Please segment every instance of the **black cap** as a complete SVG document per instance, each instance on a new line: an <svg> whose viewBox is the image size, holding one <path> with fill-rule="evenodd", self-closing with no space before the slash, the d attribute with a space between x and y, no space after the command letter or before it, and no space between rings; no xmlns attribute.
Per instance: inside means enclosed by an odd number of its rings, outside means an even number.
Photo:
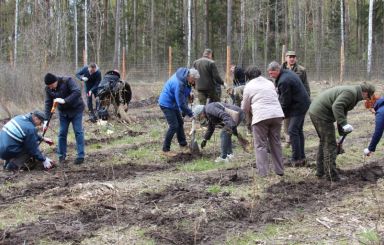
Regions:
<svg viewBox="0 0 384 245"><path fill-rule="evenodd" d="M57 81L58 80L57 78L54 74L48 73L47 73L44 78L44 81L46 85L49 85Z"/></svg>
<svg viewBox="0 0 384 245"><path fill-rule="evenodd" d="M31 113L42 121L46 120L45 113L41 111L37 110L36 110Z"/></svg>

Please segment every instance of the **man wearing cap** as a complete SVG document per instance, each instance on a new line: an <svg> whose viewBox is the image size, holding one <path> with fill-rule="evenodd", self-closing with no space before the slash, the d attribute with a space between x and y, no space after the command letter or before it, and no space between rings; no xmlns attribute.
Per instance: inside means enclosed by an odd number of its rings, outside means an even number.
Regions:
<svg viewBox="0 0 384 245"><path fill-rule="evenodd" d="M96 122L97 118L94 112L92 100L92 95L97 96L97 92L98 86L101 80L101 73L99 69L95 63L90 63L89 65L85 66L79 70L76 74L77 78L85 83L85 90L87 98L87 105L89 113L89 120L92 122Z"/></svg>
<svg viewBox="0 0 384 245"><path fill-rule="evenodd" d="M221 86L224 85L224 81L221 78L215 63L213 60L213 53L211 49L205 49L203 53L203 57L193 62L193 67L199 71L200 77L196 83L196 89L198 93L199 104L206 105L208 98L210 102L215 102L220 101L221 91Z"/></svg>
<svg viewBox="0 0 384 245"><path fill-rule="evenodd" d="M293 71L282 69L280 65L275 60L268 65L268 72L271 78L274 78L278 89L279 101L283 110L285 118L290 118L288 128L288 132L290 137L292 153L291 159L287 163L294 166L303 166L306 164L305 147L305 141L303 132L303 128L305 116L310 104L310 99L308 93L307 93L303 84L300 79Z"/></svg>
<svg viewBox="0 0 384 245"><path fill-rule="evenodd" d="M58 103L60 127L58 138L58 147L57 151L60 163L64 164L67 153L67 137L69 125L71 122L72 124L75 135L77 151L77 157L74 163L77 164L82 164L84 161L84 136L82 118L83 117L84 105L81 95L80 88L74 79L70 77L57 77L53 74L47 73L44 79L46 85L45 90L45 111L47 119L54 102Z"/></svg>
<svg viewBox="0 0 384 245"><path fill-rule="evenodd" d="M179 68L165 84L159 98L159 105L164 114L169 126L164 139L162 150L163 155L170 157L174 157L178 154L170 151L171 144L174 134L176 134L178 142L182 151L184 152L188 151L187 143L183 125L184 124L182 116L186 115L193 118L192 110L188 106L188 97L191 95L192 89L195 85L196 81L199 77L199 72L193 68L190 69L186 68Z"/></svg>
<svg viewBox="0 0 384 245"><path fill-rule="evenodd" d="M49 144L53 144L52 140L48 138L42 138L37 132L37 127L40 126L45 119L45 114L39 110L25 115L18 115L5 124L0 132L0 158L5 160L4 169L9 170L17 170L25 166L30 169L33 168L33 162L28 161L31 157L43 164L45 169L50 169L53 165L52 160L47 157L45 157L39 149L39 142L43 141Z"/></svg>
<svg viewBox="0 0 384 245"><path fill-rule="evenodd" d="M311 95L309 84L308 79L307 81L307 76L305 67L301 66L302 65L297 64L297 59L296 52L294 51L287 51L285 57L285 61L282 65L282 69L287 69L292 71L298 75L302 82L309 96ZM288 131L289 119L290 118L285 118L284 121L284 129L285 147L289 148L290 146L290 140Z"/></svg>
<svg viewBox="0 0 384 245"><path fill-rule="evenodd" d="M309 109L309 114L312 122L320 139L316 162L317 164L317 170L316 175L320 178L325 177L331 181L338 181L341 179L336 169L337 144L336 140L334 122L336 122L338 126L339 135L343 136L353 131L353 127L347 122L347 112L353 109L358 102L362 100L368 99L375 93L375 88L372 84L364 83L360 85L337 86L324 91L314 99Z"/></svg>

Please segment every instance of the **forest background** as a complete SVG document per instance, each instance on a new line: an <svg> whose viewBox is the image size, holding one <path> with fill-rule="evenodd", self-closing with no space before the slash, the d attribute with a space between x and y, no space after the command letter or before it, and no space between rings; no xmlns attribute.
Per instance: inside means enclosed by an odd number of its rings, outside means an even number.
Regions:
<svg viewBox="0 0 384 245"><path fill-rule="evenodd" d="M173 71L179 66L189 66L195 59L199 58L206 47L213 49L215 60L223 77L227 69L227 48L230 47L230 62L245 67L254 63L265 73L266 66L273 60L281 61L284 50L296 50L299 64L306 67L310 82L324 80L330 83L340 83L346 80L382 79L384 75L382 67L384 50L384 1L377 0L197 0L6 0L0 0L0 103L8 108L32 105L43 101L43 77L46 72L74 76L77 69L89 62L95 62L100 66L102 73L115 68L126 71L125 79L129 82L148 82L165 81L169 75L169 68ZM171 47L172 58L168 55Z"/></svg>

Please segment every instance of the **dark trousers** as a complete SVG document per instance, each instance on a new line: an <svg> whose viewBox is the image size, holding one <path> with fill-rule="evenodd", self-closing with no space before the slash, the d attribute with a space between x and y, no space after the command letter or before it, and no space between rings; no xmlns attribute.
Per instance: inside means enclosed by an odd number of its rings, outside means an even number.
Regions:
<svg viewBox="0 0 384 245"><path fill-rule="evenodd" d="M162 150L165 151L170 151L170 148L173 137L176 132L177 139L180 146L186 146L187 144L186 138L183 126L184 123L180 111L178 110L171 109L161 106L160 107L164 114L166 119L169 126L169 127L165 135L165 137Z"/></svg>
<svg viewBox="0 0 384 245"><path fill-rule="evenodd" d="M323 120L311 114L310 113L310 117L313 124L320 139L319 147L318 150L316 164L317 162L317 171L316 175L320 177L324 175L331 179L338 175L337 173L336 166L337 146L335 132L335 128L333 122Z"/></svg>
<svg viewBox="0 0 384 245"><path fill-rule="evenodd" d="M227 156L228 155L233 153L232 148L232 140L231 138L232 134L230 134L224 129L222 129L220 134L221 146L221 156L222 158L226 158Z"/></svg>
<svg viewBox="0 0 384 245"><path fill-rule="evenodd" d="M198 90L198 99L200 104L202 105L206 105L208 99L209 99L209 103L216 102L220 102L221 91L219 95L218 93L218 89L216 87L215 89L209 90Z"/></svg>
<svg viewBox="0 0 384 245"><path fill-rule="evenodd" d="M291 116L288 128L288 131L290 138L292 150L292 160L294 161L301 160L306 158L304 150L305 143L304 141L303 126L305 117L305 113L301 115L295 116Z"/></svg>

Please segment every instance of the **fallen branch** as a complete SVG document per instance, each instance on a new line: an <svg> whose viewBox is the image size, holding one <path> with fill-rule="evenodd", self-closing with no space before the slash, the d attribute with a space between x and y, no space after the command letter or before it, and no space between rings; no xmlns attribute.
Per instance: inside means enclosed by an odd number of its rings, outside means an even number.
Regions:
<svg viewBox="0 0 384 245"><path fill-rule="evenodd" d="M331 229L331 227L329 225L317 218L316 217L316 221L324 226L329 229Z"/></svg>

